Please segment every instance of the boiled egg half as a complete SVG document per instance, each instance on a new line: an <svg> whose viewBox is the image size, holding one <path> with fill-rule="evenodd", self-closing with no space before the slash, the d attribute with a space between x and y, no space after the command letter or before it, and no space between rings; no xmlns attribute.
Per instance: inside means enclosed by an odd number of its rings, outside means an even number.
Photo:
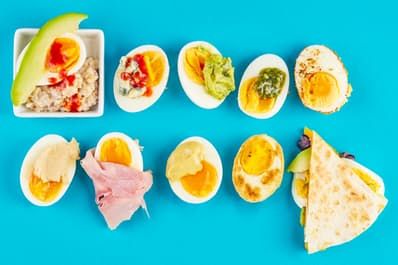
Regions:
<svg viewBox="0 0 398 265"><path fill-rule="evenodd" d="M284 167L284 159L282 147L280 145L275 139L265 134L260 134L249 137L241 146L234 160L232 174L232 179L235 189L241 198L248 202L254 203L263 201L269 197L278 189L282 182Z"/></svg>
<svg viewBox="0 0 398 265"><path fill-rule="evenodd" d="M312 45L304 49L297 58L295 68L295 81L299 96L303 104L310 109L326 114L332 113L337 111L347 102L352 90L351 86L348 82L348 74L343 63L337 54L327 47L322 45Z"/></svg>
<svg viewBox="0 0 398 265"><path fill-rule="evenodd" d="M225 83L228 88L226 93L217 98L209 93L206 84L204 70L207 60L214 55L221 56L221 54L217 48L208 42L202 41L194 41L185 45L180 51L178 57L178 74L182 88L190 100L196 105L205 109L213 109L218 107L225 99L225 98L235 87L231 88L230 83L234 86L233 73L233 67L231 70L230 59L228 58L223 58L229 60L228 66L229 70L228 77L224 79L229 81ZM216 75L214 75L215 79Z"/></svg>
<svg viewBox="0 0 398 265"><path fill-rule="evenodd" d="M222 181L222 163L219 154L213 145L207 140L201 137L189 137L180 143L170 155L167 162L166 171L166 176L173 191L180 199L186 202L196 204L205 202L211 199L217 193Z"/></svg>
<svg viewBox="0 0 398 265"><path fill-rule="evenodd" d="M37 86L52 85L64 80L66 76L71 76L79 71L85 62L87 55L86 47L84 42L77 34L71 33L64 33L62 36L55 38L47 52L46 59L44 63L46 71L38 83ZM16 67L17 72L24 56L27 50L28 44L22 51L17 60Z"/></svg>
<svg viewBox="0 0 398 265"><path fill-rule="evenodd" d="M239 107L246 115L259 119L265 119L270 118L279 112L285 101L289 90L289 72L286 64L282 58L273 54L264 54L252 61L246 69L242 77L239 87L238 100Z"/></svg>
<svg viewBox="0 0 398 265"><path fill-rule="evenodd" d="M114 96L117 103L120 108L127 112L140 112L152 106L162 95L167 85L169 74L169 63L166 53L160 47L153 45L142 45L130 51L127 55L122 57L114 77Z"/></svg>
<svg viewBox="0 0 398 265"><path fill-rule="evenodd" d="M42 137L30 148L25 157L22 164L20 174L20 183L23 194L32 204L39 206L49 206L55 203L61 199L69 187L75 174L76 166L76 161L79 157L79 146L74 138L69 143L61 136L53 134L49 134Z"/></svg>
<svg viewBox="0 0 398 265"><path fill-rule="evenodd" d="M143 170L143 160L142 156L141 149L137 140L132 140L130 137L123 133L117 132L110 132L112 133L105 134L99 141L96 146L94 156L97 161L102 162L108 162L120 164L131 167L133 167L141 171Z"/></svg>

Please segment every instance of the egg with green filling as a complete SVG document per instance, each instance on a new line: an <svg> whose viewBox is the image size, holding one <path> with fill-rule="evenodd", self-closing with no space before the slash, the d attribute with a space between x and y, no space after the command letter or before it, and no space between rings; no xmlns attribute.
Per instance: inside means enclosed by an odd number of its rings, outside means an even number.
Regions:
<svg viewBox="0 0 398 265"><path fill-rule="evenodd" d="M178 74L181 85L185 93L194 104L205 109L213 109L219 107L228 95L235 90L234 69L231 58L223 56L216 47L209 43L204 41L195 41L187 44L180 50L178 58Z"/></svg>
<svg viewBox="0 0 398 265"><path fill-rule="evenodd" d="M283 59L276 55L272 54L264 54L252 61L246 69L242 77L239 87L238 100L239 108L248 116L259 119L265 119L270 118L277 114L282 107L287 97L289 86L289 74L287 66Z"/></svg>

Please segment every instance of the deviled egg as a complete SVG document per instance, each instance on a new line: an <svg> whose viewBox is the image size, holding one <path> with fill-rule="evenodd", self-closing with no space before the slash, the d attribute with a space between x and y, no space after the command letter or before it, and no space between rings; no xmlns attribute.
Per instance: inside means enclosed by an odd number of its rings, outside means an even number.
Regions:
<svg viewBox="0 0 398 265"><path fill-rule="evenodd" d="M20 183L23 194L32 204L39 206L49 206L55 203L62 198L71 183L75 173L76 166L76 162L79 158L79 145L74 138L69 143L62 136L50 134L41 138L30 148L23 161L20 173Z"/></svg>
<svg viewBox="0 0 398 265"><path fill-rule="evenodd" d="M133 140L125 134L117 132L113 132L104 135L99 141L95 149L94 157L97 161L102 162L110 162L120 164L131 167L135 168L142 171L143 169L143 160L141 150L137 140Z"/></svg>
<svg viewBox="0 0 398 265"><path fill-rule="evenodd" d="M221 184L222 178L222 163L219 154L213 145L208 141L201 137L189 137L180 143L170 155L167 162L166 171L166 176L174 193L183 201L196 204L205 202L211 199L217 192Z"/></svg>
<svg viewBox="0 0 398 265"><path fill-rule="evenodd" d="M231 59L226 57L223 57L216 47L207 42L201 41L196 41L186 44L179 53L178 60L178 73L181 85L189 99L198 106L205 109L213 109L218 107L231 92L235 90L234 71Z"/></svg>
<svg viewBox="0 0 398 265"><path fill-rule="evenodd" d="M332 113L337 111L347 102L352 90L351 86L348 82L348 74L343 63L336 53L325 46L321 45L313 45L304 49L297 58L295 68L295 80L298 93L303 104L310 109L326 114Z"/></svg>
<svg viewBox="0 0 398 265"><path fill-rule="evenodd" d="M137 112L145 110L155 103L160 98L166 87L169 75L169 64L168 59L165 53L160 47L153 45L144 45L136 48L131 51L125 56L121 58L120 63L116 71L114 78L114 96L116 101L120 108L127 112Z"/></svg>
<svg viewBox="0 0 398 265"><path fill-rule="evenodd" d="M242 77L239 88L238 99L239 106L242 111L249 116L259 119L265 119L270 118L276 114L280 110L286 99L289 87L289 75L287 66L283 59L276 55L272 54L265 54L258 57L249 64Z"/></svg>
<svg viewBox="0 0 398 265"><path fill-rule="evenodd" d="M284 158L282 148L276 140L265 134L251 136L243 143L235 157L233 165L232 178L235 189L241 198L248 202L254 203L263 201L273 194L278 189L282 182L284 167Z"/></svg>

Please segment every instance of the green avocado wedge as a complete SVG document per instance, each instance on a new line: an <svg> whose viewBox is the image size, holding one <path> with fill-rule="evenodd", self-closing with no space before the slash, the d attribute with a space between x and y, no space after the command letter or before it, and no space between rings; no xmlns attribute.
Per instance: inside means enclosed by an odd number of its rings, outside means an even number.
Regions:
<svg viewBox="0 0 398 265"><path fill-rule="evenodd" d="M307 148L299 153L290 164L287 169L289 171L287 172L297 173L304 172L308 170L309 170L310 164L311 152L311 148Z"/></svg>
<svg viewBox="0 0 398 265"><path fill-rule="evenodd" d="M38 32L31 41L21 62L20 66L13 83L11 91L11 99L14 106L19 106L27 101L30 95L34 90L36 85L45 73L45 61L47 52L55 38L56 38L66 33L72 33L78 30L80 22L88 17L86 14L76 13L66 13L50 20L40 28Z"/></svg>

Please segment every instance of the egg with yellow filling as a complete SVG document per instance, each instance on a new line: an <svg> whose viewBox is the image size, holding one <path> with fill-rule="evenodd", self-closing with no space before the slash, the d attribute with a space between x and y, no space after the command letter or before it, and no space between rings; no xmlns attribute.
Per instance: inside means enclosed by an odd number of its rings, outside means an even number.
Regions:
<svg viewBox="0 0 398 265"><path fill-rule="evenodd" d="M238 99L238 105L242 112L251 117L259 119L265 119L270 118L277 114L282 107L286 99L289 88L289 74L287 65L281 57L273 54L264 54L252 61L246 69L243 75L239 86ZM273 75L268 75L266 79L261 79L262 72L267 71ZM263 94L260 89L265 86L269 91L267 96Z"/></svg>
<svg viewBox="0 0 398 265"><path fill-rule="evenodd" d="M263 201L269 197L278 189L282 182L284 167L284 158L282 148L276 140L269 136L264 134L250 136L241 146L235 157L232 172L232 179L235 189L241 198L248 202L254 203Z"/></svg>
<svg viewBox="0 0 398 265"><path fill-rule="evenodd" d="M303 104L310 109L326 114L332 113L337 111L347 102L352 90L351 86L348 81L348 74L343 63L336 53L327 47L322 45L313 45L307 47L301 52L296 61L295 70L295 81L299 96Z"/></svg>
<svg viewBox="0 0 398 265"><path fill-rule="evenodd" d="M120 164L131 167L135 168L142 171L143 169L143 160L141 150L137 140L132 140L130 137L123 133L117 132L113 132L104 135L99 141L96 146L94 155L96 160L102 162L108 162Z"/></svg>
<svg viewBox="0 0 398 265"><path fill-rule="evenodd" d="M384 196L385 188L383 180L379 175L357 162L351 159L345 158L341 159L350 166L354 174L358 176L372 191L380 195ZM297 206L301 208L306 206L307 202L309 177L309 172L308 170L304 172L298 172L294 173L291 190L293 198Z"/></svg>
<svg viewBox="0 0 398 265"><path fill-rule="evenodd" d="M61 136L53 134L49 134L42 137L30 148L25 157L22 164L20 174L20 183L22 191L27 200L37 206L49 206L54 204L60 200L65 194L71 183L75 174L76 166L76 162L79 158L80 151L78 142L73 138L69 143Z"/></svg>
<svg viewBox="0 0 398 265"><path fill-rule="evenodd" d="M221 184L222 178L222 163L219 154L213 145L207 140L201 137L189 137L180 143L170 155L167 162L166 169L166 176L173 191L180 199L186 202L196 204L206 202L215 196Z"/></svg>

